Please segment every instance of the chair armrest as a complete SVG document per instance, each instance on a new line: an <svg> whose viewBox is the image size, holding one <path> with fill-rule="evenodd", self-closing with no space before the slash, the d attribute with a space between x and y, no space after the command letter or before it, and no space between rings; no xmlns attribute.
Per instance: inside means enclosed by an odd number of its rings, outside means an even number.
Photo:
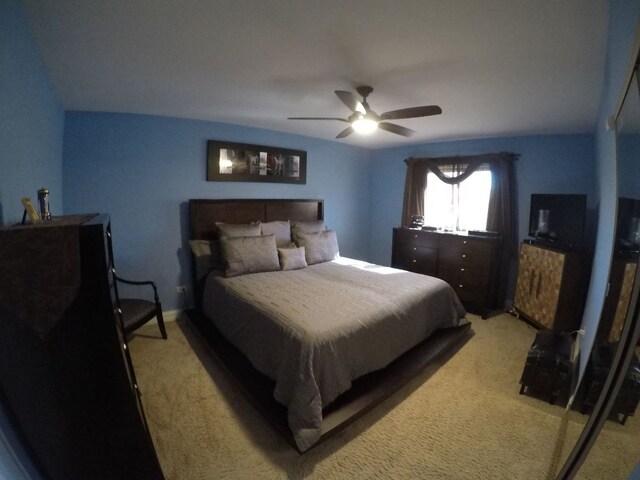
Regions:
<svg viewBox="0 0 640 480"><path fill-rule="evenodd" d="M136 281L125 279L114 274L116 281L126 284L132 285L141 286L147 285L153 287L155 302L159 302L156 283L152 281Z"/></svg>

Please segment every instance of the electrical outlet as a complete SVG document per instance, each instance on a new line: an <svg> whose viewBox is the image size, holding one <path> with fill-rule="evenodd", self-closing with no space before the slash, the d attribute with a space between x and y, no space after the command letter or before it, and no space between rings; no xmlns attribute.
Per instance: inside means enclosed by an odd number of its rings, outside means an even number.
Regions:
<svg viewBox="0 0 640 480"><path fill-rule="evenodd" d="M184 285L180 285L176 287L176 289L177 293L181 293L182 294L186 293L187 287Z"/></svg>

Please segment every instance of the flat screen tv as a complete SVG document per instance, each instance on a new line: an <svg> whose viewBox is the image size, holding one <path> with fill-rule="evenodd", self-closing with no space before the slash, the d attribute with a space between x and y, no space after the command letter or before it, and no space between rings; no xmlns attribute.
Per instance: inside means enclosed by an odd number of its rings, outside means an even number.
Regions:
<svg viewBox="0 0 640 480"><path fill-rule="evenodd" d="M621 250L632 251L638 251L640 248L640 200L630 198L618 197L618 209L616 231L616 247Z"/></svg>
<svg viewBox="0 0 640 480"><path fill-rule="evenodd" d="M587 197L582 194L532 194L531 199L529 230L529 236L536 238L539 242L551 244L566 248L574 248L578 249L582 247L585 222Z"/></svg>

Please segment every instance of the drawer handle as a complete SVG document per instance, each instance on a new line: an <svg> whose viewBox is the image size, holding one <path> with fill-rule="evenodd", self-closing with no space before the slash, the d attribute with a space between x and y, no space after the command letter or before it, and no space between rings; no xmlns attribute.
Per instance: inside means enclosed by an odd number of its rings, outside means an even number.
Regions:
<svg viewBox="0 0 640 480"><path fill-rule="evenodd" d="M119 315L122 315L122 311L121 308L117 308L117 311Z"/></svg>
<svg viewBox="0 0 640 480"><path fill-rule="evenodd" d="M464 239L463 244L467 244L467 241L465 240Z"/></svg>
<svg viewBox="0 0 640 480"><path fill-rule="evenodd" d="M460 271L465 271L465 269L463 268L461 268Z"/></svg>
<svg viewBox="0 0 640 480"><path fill-rule="evenodd" d="M418 260L414 259L412 261L413 263L417 263L415 262Z"/></svg>
<svg viewBox="0 0 640 480"><path fill-rule="evenodd" d="M416 251L418 249L415 247L413 247L413 251Z"/></svg>
<svg viewBox="0 0 640 480"><path fill-rule="evenodd" d="M463 288L463 285L461 284L459 284L459 288Z"/></svg>
<svg viewBox="0 0 640 480"><path fill-rule="evenodd" d="M462 254L462 258L466 258L466 254Z"/></svg>
<svg viewBox="0 0 640 480"><path fill-rule="evenodd" d="M416 234L415 233L414 238L418 238L418 235Z"/></svg>

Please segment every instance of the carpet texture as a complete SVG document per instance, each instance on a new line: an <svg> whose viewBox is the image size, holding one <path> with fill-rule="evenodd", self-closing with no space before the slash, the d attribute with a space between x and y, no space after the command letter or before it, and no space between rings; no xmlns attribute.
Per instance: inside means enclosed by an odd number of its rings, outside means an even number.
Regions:
<svg viewBox="0 0 640 480"><path fill-rule="evenodd" d="M337 434L302 455L298 454L259 414L209 352L205 344L184 318L167 324L169 339L163 342L154 324L143 327L131 338L130 347L147 419L163 470L168 480L233 479L352 479L375 478L412 479L551 479L567 457L588 417L527 395L519 395L519 380L527 353L536 331L525 323L503 313L486 321L469 314L475 335L455 353L430 366L388 399ZM577 478L590 479L622 479L627 477L640 457L640 418L630 416L625 426L609 421Z"/></svg>

